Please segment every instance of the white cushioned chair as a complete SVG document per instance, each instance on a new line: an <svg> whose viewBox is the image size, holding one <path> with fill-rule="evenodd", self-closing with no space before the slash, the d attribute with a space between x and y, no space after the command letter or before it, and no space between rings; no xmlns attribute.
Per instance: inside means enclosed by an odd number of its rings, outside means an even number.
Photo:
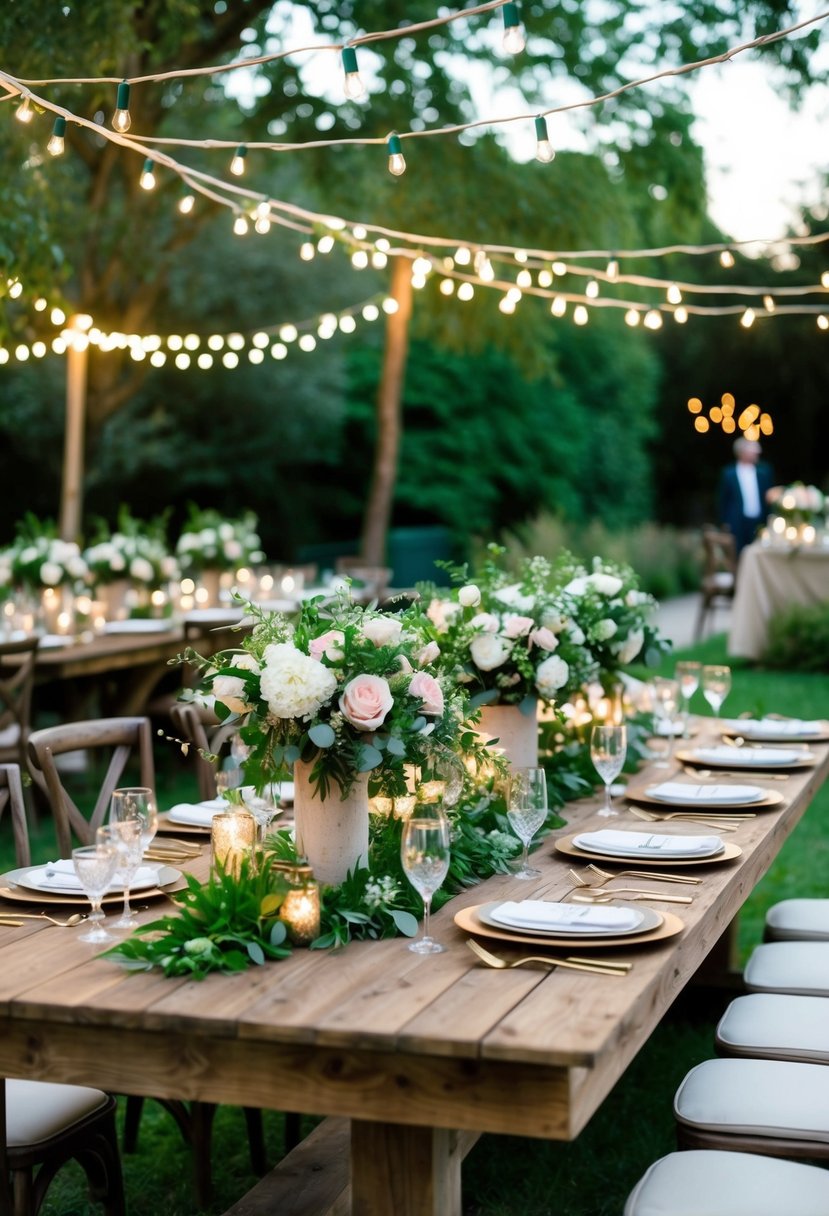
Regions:
<svg viewBox="0 0 829 1216"><path fill-rule="evenodd" d="M746 965L743 976L746 989L750 992L775 992L793 995L829 997L829 943L796 941L763 943L755 948Z"/></svg>
<svg viewBox="0 0 829 1216"><path fill-rule="evenodd" d="M717 1026L715 1043L719 1054L829 1064L829 1007L825 998L772 993L754 993L737 998L731 1002Z"/></svg>
<svg viewBox="0 0 829 1216"><path fill-rule="evenodd" d="M829 1211L829 1171L813 1166L745 1153L697 1150L670 1154L654 1163L642 1177L627 1200L623 1216L825 1216Z"/></svg>
<svg viewBox="0 0 829 1216"><path fill-rule="evenodd" d="M678 1148L723 1149L795 1158L829 1159L829 1070L820 1064L758 1059L712 1059L699 1064L687 1074L676 1093L674 1103Z"/></svg>
<svg viewBox="0 0 829 1216"><path fill-rule="evenodd" d="M123 1216L125 1210L122 1175L117 1146L114 1098L99 1090L85 1087L24 1080L8 1079L0 1083L0 1124L5 1122L5 1134L0 1140L0 1210L13 1216L37 1216L49 1186L60 1168L71 1160L76 1160L86 1172L92 1200L102 1202L106 1216Z"/></svg>
<svg viewBox="0 0 829 1216"><path fill-rule="evenodd" d="M770 908L766 914L764 936L765 941L801 940L829 942L829 898L800 898L781 901Z"/></svg>

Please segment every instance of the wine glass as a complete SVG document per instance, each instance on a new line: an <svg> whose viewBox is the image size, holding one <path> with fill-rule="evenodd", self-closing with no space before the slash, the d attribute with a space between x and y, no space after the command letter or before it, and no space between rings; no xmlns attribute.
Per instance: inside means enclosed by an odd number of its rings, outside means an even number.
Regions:
<svg viewBox="0 0 829 1216"><path fill-rule="evenodd" d="M675 678L678 680L682 705L683 721L683 738L689 738L690 706L690 701L700 684L702 664L698 661L678 661L675 668Z"/></svg>
<svg viewBox="0 0 829 1216"><path fill-rule="evenodd" d="M731 667L720 665L704 665L702 669L702 690L705 698L711 707L715 718L719 716L721 707L731 688Z"/></svg>
<svg viewBox="0 0 829 1216"><path fill-rule="evenodd" d="M217 796L226 799L229 803L234 800L233 795L228 796L232 790L239 789L242 785L244 777L243 769L238 767L219 768L216 773L216 782Z"/></svg>
<svg viewBox="0 0 829 1216"><path fill-rule="evenodd" d="M118 852L112 844L97 844L79 847L72 850L72 860L76 874L91 905L91 913L89 917L90 928L79 936L80 940L95 943L109 943L117 940L102 926L106 916L101 907L103 897L107 891L114 876L118 865Z"/></svg>
<svg viewBox="0 0 829 1216"><path fill-rule="evenodd" d="M672 759L674 736L675 718L679 705L680 690L678 680L662 677L654 677L652 684L654 719L654 726L658 733L666 735L667 742L663 757L656 761L654 766L662 768L669 767ZM659 729L661 724L665 730Z"/></svg>
<svg viewBox="0 0 829 1216"><path fill-rule="evenodd" d="M439 802L418 804L410 818L404 822L401 844L401 857L402 867L409 881L422 898L424 905L423 933L419 939L408 943L408 949L419 954L430 954L444 951L445 947L434 941L429 934L430 911L432 896L441 885L448 871L450 859L450 838L448 821Z"/></svg>
<svg viewBox="0 0 829 1216"><path fill-rule="evenodd" d="M539 766L513 769L509 784L507 817L513 830L522 842L523 850L520 867L515 873L516 879L527 880L539 877L542 872L528 865L528 853L530 841L547 818L547 795L545 770Z"/></svg>
<svg viewBox="0 0 829 1216"><path fill-rule="evenodd" d="M280 804L279 784L268 784L259 795L253 786L242 787L242 800L245 807L250 811L257 823L257 843L261 845L265 843L267 832L271 822L280 811Z"/></svg>
<svg viewBox="0 0 829 1216"><path fill-rule="evenodd" d="M142 847L145 852L156 834L158 823L157 807L153 791L148 787L121 787L114 790L111 798L109 819L111 824L127 819L137 819L142 823L141 836Z"/></svg>
<svg viewBox="0 0 829 1216"><path fill-rule="evenodd" d="M129 898L131 886L140 867L144 851L142 832L143 823L137 813L131 817L121 819L97 829L96 842L101 845L115 848L118 860L115 877L123 883L124 891L124 901L122 914L118 920L114 922L113 928L120 930L132 930L136 923L136 912L130 908Z"/></svg>
<svg viewBox="0 0 829 1216"><path fill-rule="evenodd" d="M606 817L617 816L618 812L611 805L610 786L621 771L625 762L627 746L627 734L625 725L598 723L592 727L590 743L591 760L605 787L604 803L598 812L599 816Z"/></svg>

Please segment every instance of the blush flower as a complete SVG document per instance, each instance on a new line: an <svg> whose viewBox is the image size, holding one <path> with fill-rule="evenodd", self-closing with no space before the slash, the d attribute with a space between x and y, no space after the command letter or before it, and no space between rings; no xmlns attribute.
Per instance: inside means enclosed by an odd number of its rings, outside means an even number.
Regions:
<svg viewBox="0 0 829 1216"><path fill-rule="evenodd" d="M509 656L511 650L498 635L488 633L484 633L474 637L470 644L470 651L472 659L479 670L486 671L493 670L503 665Z"/></svg>
<svg viewBox="0 0 829 1216"><path fill-rule="evenodd" d="M377 647L396 644L400 640L402 629L400 621L392 617L376 617L367 619L364 623L362 631L366 639L370 641Z"/></svg>
<svg viewBox="0 0 829 1216"><path fill-rule="evenodd" d="M339 708L346 720L359 730L374 731L382 725L394 702L388 682L382 677L361 673L346 684L339 699Z"/></svg>
<svg viewBox="0 0 829 1216"><path fill-rule="evenodd" d="M444 695L440 685L436 679L428 673L421 671L414 674L409 684L409 692L411 696L421 698L420 712L425 715L432 716L441 716L444 711Z"/></svg>
<svg viewBox="0 0 829 1216"><path fill-rule="evenodd" d="M344 657L344 652L340 648L344 642L344 634L339 630L329 630L309 642L309 652L312 659L319 661L324 656L332 662L340 662Z"/></svg>

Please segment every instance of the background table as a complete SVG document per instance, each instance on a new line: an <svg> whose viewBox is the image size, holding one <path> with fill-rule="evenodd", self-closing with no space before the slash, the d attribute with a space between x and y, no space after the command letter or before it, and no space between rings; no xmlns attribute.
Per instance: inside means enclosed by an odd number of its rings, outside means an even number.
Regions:
<svg viewBox="0 0 829 1216"><path fill-rule="evenodd" d="M803 546L788 548L768 546L755 542L745 548L740 556L728 649L730 655L758 659L764 652L768 638L768 624L771 616L795 605L810 605L829 600L829 546Z"/></svg>

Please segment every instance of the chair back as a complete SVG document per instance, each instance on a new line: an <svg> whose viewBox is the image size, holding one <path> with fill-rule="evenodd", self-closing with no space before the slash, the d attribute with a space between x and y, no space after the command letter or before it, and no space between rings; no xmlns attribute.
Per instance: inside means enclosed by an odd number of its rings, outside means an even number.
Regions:
<svg viewBox="0 0 829 1216"><path fill-rule="evenodd" d="M26 745L31 727L31 707L37 649L40 637L34 636L0 644L0 759L17 760L25 769L26 761Z"/></svg>
<svg viewBox="0 0 829 1216"><path fill-rule="evenodd" d="M139 764L139 785L154 788L155 780L150 719L145 717L124 717L85 721L47 728L32 733L29 738L28 759L33 779L46 796L54 817L57 841L61 856L69 857L72 846L72 832L82 844L94 843L97 828L106 820L113 790L120 785L127 764L135 754ZM90 814L85 815L67 791L57 762L59 757L78 751L90 751L104 757L109 756L108 767Z"/></svg>
<svg viewBox="0 0 829 1216"><path fill-rule="evenodd" d="M222 748L238 729L238 720L231 725L221 723L212 711L191 702L177 702L170 706L170 716L176 733L181 740L191 745L189 754L193 759L198 785L199 798L204 801L215 799L217 795L216 776L216 765L207 756L218 756Z"/></svg>
<svg viewBox="0 0 829 1216"><path fill-rule="evenodd" d="M31 857L28 832L28 827L20 769L17 764L2 764L0 768L0 820L8 807L11 816L17 868L31 865Z"/></svg>
<svg viewBox="0 0 829 1216"><path fill-rule="evenodd" d="M737 557L735 539L732 533L706 526L703 531L704 565L703 579L724 592L733 589L737 571Z"/></svg>

